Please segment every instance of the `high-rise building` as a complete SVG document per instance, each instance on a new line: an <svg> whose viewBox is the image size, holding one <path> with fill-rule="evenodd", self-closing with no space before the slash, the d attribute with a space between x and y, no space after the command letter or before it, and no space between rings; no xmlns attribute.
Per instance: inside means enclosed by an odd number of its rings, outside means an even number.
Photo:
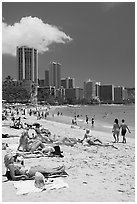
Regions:
<svg viewBox="0 0 137 204"><path fill-rule="evenodd" d="M101 85L100 88L100 100L103 102L109 103L110 101L110 103L114 101L114 85Z"/></svg>
<svg viewBox="0 0 137 204"><path fill-rule="evenodd" d="M74 88L75 86L75 78L72 78L69 77L61 79L61 87L62 85L65 89Z"/></svg>
<svg viewBox="0 0 137 204"><path fill-rule="evenodd" d="M75 79L73 78L68 77L67 79L68 81L68 88L75 88Z"/></svg>
<svg viewBox="0 0 137 204"><path fill-rule="evenodd" d="M38 53L36 49L25 46L20 46L22 47L17 47L17 64L18 76L18 80L29 80L37 84L38 84Z"/></svg>
<svg viewBox="0 0 137 204"><path fill-rule="evenodd" d="M39 79L38 82L39 87L44 87L45 85L45 80L43 79Z"/></svg>
<svg viewBox="0 0 137 204"><path fill-rule="evenodd" d="M91 80L89 79L88 81L84 82L84 98L88 101L90 102L91 100L95 99L96 95L96 88L95 83L97 83L93 80Z"/></svg>
<svg viewBox="0 0 137 204"><path fill-rule="evenodd" d="M38 101L45 101L46 102L50 95L51 98L51 95L54 99L56 93L55 88L56 87L46 86L44 87L38 87L37 98L38 96Z"/></svg>
<svg viewBox="0 0 137 204"><path fill-rule="evenodd" d="M62 78L61 81L61 85L65 90L67 87L67 85L66 78Z"/></svg>
<svg viewBox="0 0 137 204"><path fill-rule="evenodd" d="M71 100L71 102L76 102L78 100L82 100L83 98L83 89L78 87L74 88L71 88L65 89L65 97L67 100Z"/></svg>
<svg viewBox="0 0 137 204"><path fill-rule="evenodd" d="M115 103L122 103L123 102L125 98L124 93L124 87L118 86L116 87L114 87L114 99Z"/></svg>
<svg viewBox="0 0 137 204"><path fill-rule="evenodd" d="M61 64L55 62L51 62L53 63L50 63L49 72L49 85L52 86L53 86L57 89L61 87Z"/></svg>
<svg viewBox="0 0 137 204"><path fill-rule="evenodd" d="M95 84L96 90L96 97L99 98L100 98L100 82L96 82Z"/></svg>
<svg viewBox="0 0 137 204"><path fill-rule="evenodd" d="M45 70L45 86L49 86L49 70Z"/></svg>

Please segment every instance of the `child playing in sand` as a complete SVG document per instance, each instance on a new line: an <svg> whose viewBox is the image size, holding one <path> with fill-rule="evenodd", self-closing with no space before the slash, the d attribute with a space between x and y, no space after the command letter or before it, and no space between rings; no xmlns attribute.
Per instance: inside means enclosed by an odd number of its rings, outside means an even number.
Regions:
<svg viewBox="0 0 137 204"><path fill-rule="evenodd" d="M122 143L126 143L126 133L128 129L129 133L131 133L131 132L128 127L125 123L125 121L126 120L122 119L122 124L120 125L121 133L122 137L123 135L123 139Z"/></svg>

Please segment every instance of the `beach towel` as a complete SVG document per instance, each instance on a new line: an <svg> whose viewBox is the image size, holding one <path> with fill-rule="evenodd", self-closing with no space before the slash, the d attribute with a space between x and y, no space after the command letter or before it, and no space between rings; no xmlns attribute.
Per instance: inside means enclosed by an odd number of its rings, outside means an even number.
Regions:
<svg viewBox="0 0 137 204"><path fill-rule="evenodd" d="M33 158L48 157L59 157L63 158L65 156L60 153L64 153L60 150L60 146L57 145L52 148L54 148L54 152L46 152L46 154L43 150L43 152L39 150L34 151L33 153L31 152L24 152L18 151L18 156L19 154L23 156L23 158L28 159L26 158L30 159L28 158ZM48 146L47 147L48 149Z"/></svg>
<svg viewBox="0 0 137 204"><path fill-rule="evenodd" d="M38 152L32 153L30 152L26 152L22 153L24 152L19 152L19 154L23 156L24 159L36 158L49 157L60 157L60 155L52 154L47 154L49 153L45 154L41 154L43 153L36 151Z"/></svg>
<svg viewBox="0 0 137 204"><path fill-rule="evenodd" d="M28 180L22 181L23 180L17 181L13 181L13 184L14 186L17 190L16 194L19 195L24 195L30 193L34 193L41 192L45 190L50 190L63 188L67 188L69 187L67 183L65 182L64 181L62 178L55 178L51 180L46 183L43 189L37 188L35 187L34 182L36 181L32 180Z"/></svg>

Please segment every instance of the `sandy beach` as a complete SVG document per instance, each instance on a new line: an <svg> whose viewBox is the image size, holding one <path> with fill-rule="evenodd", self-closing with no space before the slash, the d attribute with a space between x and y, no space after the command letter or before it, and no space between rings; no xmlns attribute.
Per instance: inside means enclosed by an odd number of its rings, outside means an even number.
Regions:
<svg viewBox="0 0 137 204"><path fill-rule="evenodd" d="M122 139L120 136L120 143L114 144L118 149L110 147L85 146L79 143L72 146L60 145L62 151L63 151L64 158L52 157L45 157L37 158L25 159L25 163L28 167L37 164L35 163L47 166L58 165L65 165L66 171L68 174L68 176L62 179L68 184L69 188L64 188L45 191L37 193L31 193L24 195L16 195L17 190L14 188L13 181L7 181L6 177L2 177L2 201L5 202L134 202L135 200L135 141L134 137L131 138L127 137L127 144L121 143ZM63 120L67 120L65 116L58 117L58 123L56 120L57 118L52 118L51 122L50 117L46 120L44 119L38 120L33 116L28 116L25 122L39 122L43 127L47 129L53 134L68 137L73 137L82 139L85 132L84 127L74 126L70 124L63 123ZM2 132L11 135L17 135L14 137L6 138L2 138L2 142L8 143L10 148L16 150L18 145L19 136L23 130L22 129L18 130L12 129L9 127L8 120L2 127ZM92 129L92 134L100 139L104 143L108 143L112 144L113 139L111 131L109 132L99 131ZM5 174L5 169L3 161L2 162L2 174ZM6 151L2 149L2 160Z"/></svg>

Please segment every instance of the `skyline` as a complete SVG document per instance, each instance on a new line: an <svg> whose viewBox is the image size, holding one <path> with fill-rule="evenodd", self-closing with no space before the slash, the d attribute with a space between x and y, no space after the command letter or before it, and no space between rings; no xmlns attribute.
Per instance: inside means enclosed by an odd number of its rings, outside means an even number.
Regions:
<svg viewBox="0 0 137 204"><path fill-rule="evenodd" d="M14 27L14 29L16 24L21 25L21 19L30 20L34 19L35 16L38 22L43 22L43 25L49 25L48 28L53 29L56 25L56 35L59 38L50 38L50 44L46 45L48 47L41 48L48 48L43 51L43 54L39 54L39 79L44 79L45 70L48 70L50 62L55 61L59 62L61 65L61 71L62 75L61 78L70 77L75 78L76 86L83 87L83 83L89 79L89 78L103 84L113 84L116 86L135 87L135 13L134 2L115 2L110 3L104 2L62 2L45 2L39 3L33 2L29 3L25 2L2 2L2 13L4 25L7 25L7 28ZM15 78L16 78L16 57L9 54L3 54L2 59L2 74L3 80L8 74ZM7 69L10 65L10 70ZM27 39L26 32L25 35ZM2 40L4 40L3 36Z"/></svg>

